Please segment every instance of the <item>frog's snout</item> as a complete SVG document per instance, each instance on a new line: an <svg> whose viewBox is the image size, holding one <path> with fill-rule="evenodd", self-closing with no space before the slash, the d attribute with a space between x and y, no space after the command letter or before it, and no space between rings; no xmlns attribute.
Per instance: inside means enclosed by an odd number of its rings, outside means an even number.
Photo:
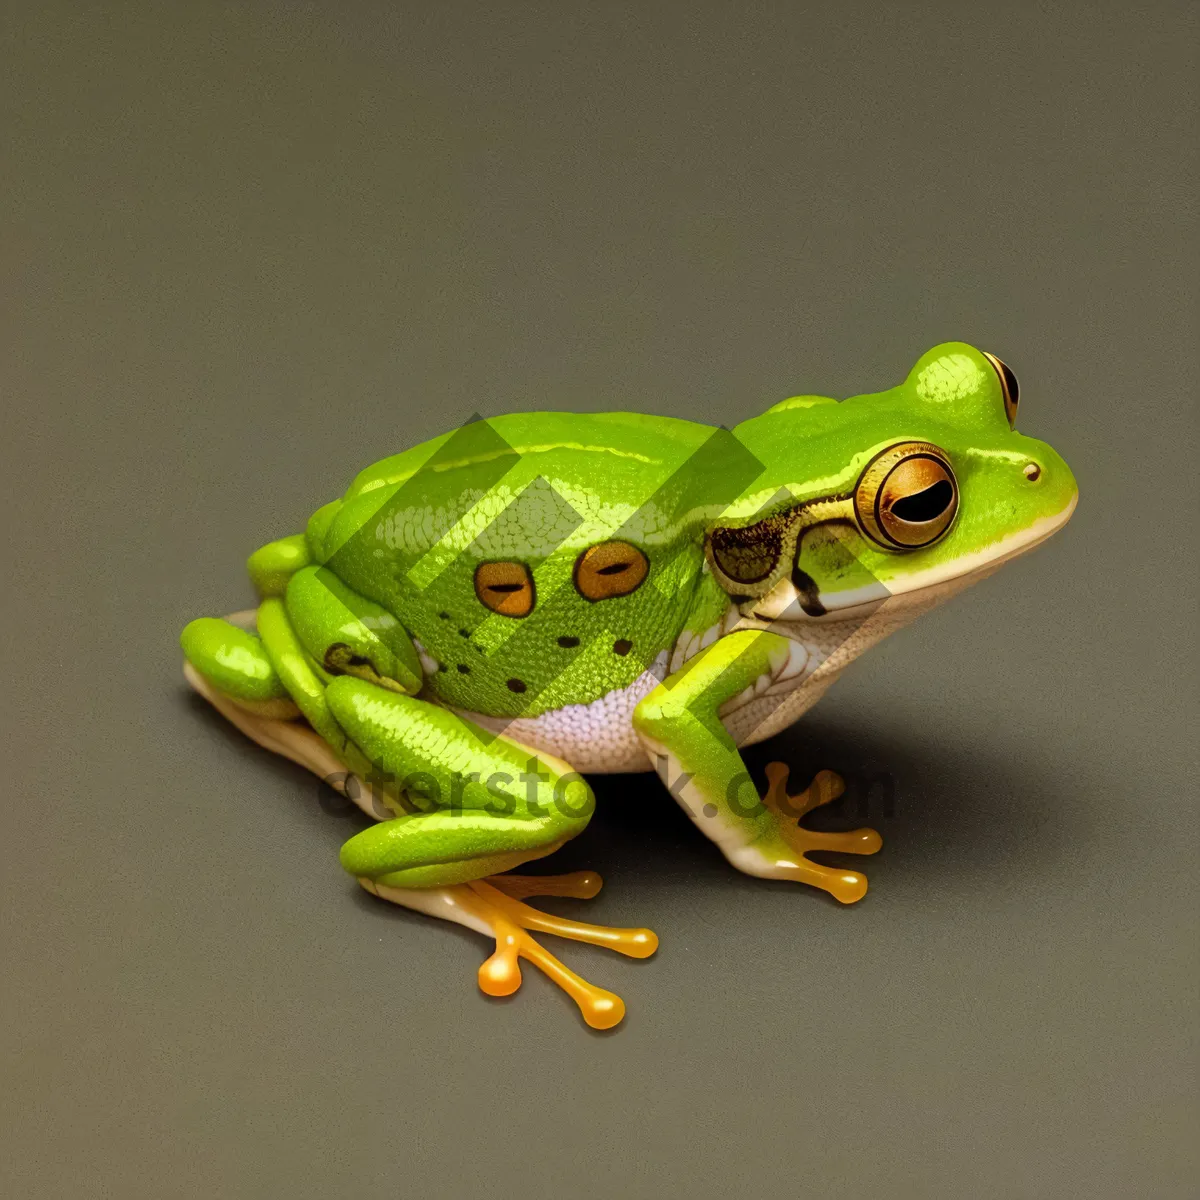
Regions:
<svg viewBox="0 0 1200 1200"><path fill-rule="evenodd" d="M1039 506L1049 514L1061 514L1063 525L1070 518L1077 504L1079 493L1077 480L1064 459L1049 444L1029 439L1030 444L1017 468L1022 478L1018 485L1022 490L1029 489L1026 494L1037 495Z"/></svg>

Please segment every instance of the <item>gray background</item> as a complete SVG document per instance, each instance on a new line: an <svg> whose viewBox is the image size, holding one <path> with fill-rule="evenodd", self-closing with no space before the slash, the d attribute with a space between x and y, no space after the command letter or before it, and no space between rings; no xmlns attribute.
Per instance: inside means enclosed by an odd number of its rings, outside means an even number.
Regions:
<svg viewBox="0 0 1200 1200"><path fill-rule="evenodd" d="M4 286L5 734L3 1167L11 1197L649 1196L1185 1196L1194 1167L1195 828L1192 521L1195 511L1195 23L1185 4L932 5L51 4L6 5ZM341 491L357 468L482 410L639 408L729 424L800 390L845 395L892 385L926 347L956 336L1002 353L1023 378L1022 426L1061 449L1083 487L1077 518L1052 544L913 626L858 664L813 715L753 757L895 778L895 804L869 812L886 840L860 906L736 875L648 777L602 779L600 815L560 860L607 875L603 897L562 910L657 929L663 950L646 964L563 943L565 959L627 999L626 1026L597 1036L534 970L511 1002L488 1002L474 988L483 939L369 900L337 866L336 849L362 822L323 809L311 778L245 742L184 690L175 639L186 619L246 605L245 555Z"/></svg>

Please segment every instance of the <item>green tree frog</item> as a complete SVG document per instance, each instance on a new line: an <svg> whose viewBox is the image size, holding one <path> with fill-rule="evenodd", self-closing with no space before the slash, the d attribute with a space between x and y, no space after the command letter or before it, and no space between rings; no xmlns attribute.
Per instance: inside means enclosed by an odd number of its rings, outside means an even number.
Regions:
<svg viewBox="0 0 1200 1200"><path fill-rule="evenodd" d="M478 982L492 996L517 990L522 957L542 969L575 999L588 1025L611 1028L625 1012L620 998L572 973L533 936L550 932L646 958L658 945L649 929L611 929L556 917L524 903L533 895L594 896L597 875L519 876L512 868L551 853L586 827L594 802L585 774L656 770L673 798L736 868L756 876L809 884L848 904L866 892L863 874L810 860L810 850L873 854L881 844L874 830L822 834L800 824L804 813L840 794L842 781L829 771L789 795L785 765L771 763L761 796L738 750L794 723L861 652L914 617L1043 541L1067 522L1078 498L1072 471L1049 445L1016 432L1017 379L997 357L958 342L926 352L899 387L842 400L812 395L789 398L731 430L645 414L533 412L480 420L369 466L299 534L266 544L247 564L262 601L254 613L191 621L181 636L188 681L249 736L333 781L379 821L342 846L341 865L373 895L466 925L496 940Z"/></svg>

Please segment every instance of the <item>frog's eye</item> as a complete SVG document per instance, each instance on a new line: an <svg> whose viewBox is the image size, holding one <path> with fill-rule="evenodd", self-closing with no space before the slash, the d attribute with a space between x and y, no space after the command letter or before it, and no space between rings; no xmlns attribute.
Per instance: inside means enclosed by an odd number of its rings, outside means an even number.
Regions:
<svg viewBox="0 0 1200 1200"><path fill-rule="evenodd" d="M1019 385L1014 372L998 357L988 352L982 352L996 372L1001 386L1006 415L1011 428L1015 428L1019 399Z"/></svg>
<svg viewBox="0 0 1200 1200"><path fill-rule="evenodd" d="M483 605L492 611L504 616L515 618L525 617L533 610L536 598L534 582L529 568L523 563L515 561L482 562L476 569L474 576L474 586L477 597Z"/></svg>
<svg viewBox="0 0 1200 1200"><path fill-rule="evenodd" d="M582 552L575 563L573 579L577 591L590 602L628 595L636 590L646 578L649 570L649 562L642 550L630 543L623 541L611 541L594 545Z"/></svg>
<svg viewBox="0 0 1200 1200"><path fill-rule="evenodd" d="M778 521L769 519L747 527L737 528L718 527L710 535L709 547L713 563L730 582L742 587L750 587L770 578L775 571L782 555L782 528Z"/></svg>
<svg viewBox="0 0 1200 1200"><path fill-rule="evenodd" d="M959 496L957 483L948 459L941 449L929 443L909 442L888 447L870 462L860 478L854 494L855 515L862 529L873 541L889 549L907 550L930 546L950 529L958 508Z"/></svg>

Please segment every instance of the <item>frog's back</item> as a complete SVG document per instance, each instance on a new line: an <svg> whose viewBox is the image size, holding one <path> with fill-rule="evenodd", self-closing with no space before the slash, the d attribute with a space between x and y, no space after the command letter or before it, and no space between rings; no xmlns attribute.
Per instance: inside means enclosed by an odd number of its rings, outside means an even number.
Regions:
<svg viewBox="0 0 1200 1200"><path fill-rule="evenodd" d="M515 489L539 476L569 491L633 495L657 488L713 434L713 428L680 419L623 412L576 414L559 411L508 414L470 423L368 467L357 476L343 499L347 502L360 495L420 478L428 491L445 496L485 489L506 476L506 484ZM445 478L446 486L439 486L438 476Z"/></svg>
<svg viewBox="0 0 1200 1200"><path fill-rule="evenodd" d="M718 472L704 467L712 442L732 435L687 421L629 413L575 414L549 412L507 415L470 424L361 471L344 496L315 514L307 532L313 555L357 591L394 613L421 648L430 695L458 710L507 718L533 716L628 689L677 638L702 572L704 506ZM593 565L599 582L594 587L578 573L584 555L598 552L624 558Z"/></svg>
<svg viewBox="0 0 1200 1200"><path fill-rule="evenodd" d="M377 514L386 513L389 549L406 557L424 555L484 499L492 517L515 502L525 511L511 514L507 525L520 524L524 555L537 558L563 545L563 519L574 524L585 539L592 525L611 526L618 511L631 515L646 509L633 523L652 542L669 536L663 506L670 499L674 516L679 516L678 489L689 474L687 467L716 431L711 427L679 419L624 412L589 414L535 412L511 414L475 421L375 463L358 474L343 497L319 512L308 530L317 556L326 561Z"/></svg>

